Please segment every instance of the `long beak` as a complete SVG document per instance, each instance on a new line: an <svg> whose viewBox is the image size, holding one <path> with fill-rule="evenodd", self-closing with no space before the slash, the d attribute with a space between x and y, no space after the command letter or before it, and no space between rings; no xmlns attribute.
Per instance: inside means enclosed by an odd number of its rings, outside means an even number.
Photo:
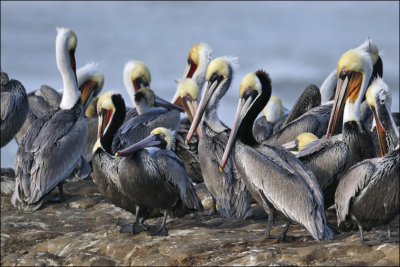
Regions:
<svg viewBox="0 0 400 267"><path fill-rule="evenodd" d="M75 53L75 49L71 50L69 50L69 54L71 66L75 75L75 78L77 82L76 70L76 66Z"/></svg>
<svg viewBox="0 0 400 267"><path fill-rule="evenodd" d="M184 112L185 110L181 107L171 103L157 96L155 96L154 102L154 106L163 107L167 108L172 109L178 110L180 112Z"/></svg>
<svg viewBox="0 0 400 267"><path fill-rule="evenodd" d="M184 108L191 123L193 122L193 117L196 113L198 108L197 100L194 100L188 95L183 98L180 99L182 100L181 102ZM201 136L201 132L199 127L197 127L196 132L199 138Z"/></svg>
<svg viewBox="0 0 400 267"><path fill-rule="evenodd" d="M113 114L113 110L101 109L101 110L98 115L99 115L98 128L98 133L97 138L100 138L109 124L111 120Z"/></svg>
<svg viewBox="0 0 400 267"><path fill-rule="evenodd" d="M349 97L358 96L361 86L363 77L361 73L357 72L349 72L344 79L339 77L337 84L335 98L331 113L327 131L326 136L327 137L334 135L336 125L342 112L345 105L346 101Z"/></svg>
<svg viewBox="0 0 400 267"><path fill-rule="evenodd" d="M204 112L209 100L218 84L218 80L213 83L207 82L206 90L205 91L202 96L199 106L193 120L187 136L185 141L186 145L191 139L199 124L204 113Z"/></svg>
<svg viewBox="0 0 400 267"><path fill-rule="evenodd" d="M376 109L374 106L370 106L373 112L374 117L376 122L377 128L378 137L380 150L382 158L385 154L387 154L388 150L386 138L386 132L383 127L379 119L377 114Z"/></svg>
<svg viewBox="0 0 400 267"><path fill-rule="evenodd" d="M234 144L238 130L242 121L243 117L241 116L243 107L245 103L245 99L240 98L239 101L237 109L233 126L227 143L225 149L223 156L221 160L221 165L219 169L222 172L228 160L229 156Z"/></svg>
<svg viewBox="0 0 400 267"><path fill-rule="evenodd" d="M172 103L179 106L183 107L182 99L179 95L179 91L177 90L171 102Z"/></svg>
<svg viewBox="0 0 400 267"><path fill-rule="evenodd" d="M81 92L81 96L82 104L84 108L84 110L86 110L91 101L94 96L94 94L97 90L98 89L98 85L97 82L90 80L89 80L82 84L79 89Z"/></svg>
<svg viewBox="0 0 400 267"><path fill-rule="evenodd" d="M144 139L126 148L115 153L115 156L118 157L125 157L137 151L147 147L152 147L157 146L161 144L160 140L157 139L157 136L152 134L153 135L150 135Z"/></svg>

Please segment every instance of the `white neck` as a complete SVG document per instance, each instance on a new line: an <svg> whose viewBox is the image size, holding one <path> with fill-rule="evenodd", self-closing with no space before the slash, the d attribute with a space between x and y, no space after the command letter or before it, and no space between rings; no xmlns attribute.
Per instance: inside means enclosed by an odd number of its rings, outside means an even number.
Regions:
<svg viewBox="0 0 400 267"><path fill-rule="evenodd" d="M62 31L57 35L56 44L56 57L57 65L62 77L63 81L63 86L64 90L62 99L60 105L60 109L71 109L76 103L80 97L80 92L77 85L76 77L71 65L71 60L69 56L68 45L69 37L69 33L66 31Z"/></svg>
<svg viewBox="0 0 400 267"><path fill-rule="evenodd" d="M135 91L131 78L132 67L126 67L124 68L123 77L124 83L126 91L128 92L129 96L131 99L132 103L135 103L134 99Z"/></svg>
<svg viewBox="0 0 400 267"><path fill-rule="evenodd" d="M329 101L330 97L334 94L334 90L336 89L337 77L337 72L336 67L325 79L320 87L321 99L321 103L325 103L325 102Z"/></svg>

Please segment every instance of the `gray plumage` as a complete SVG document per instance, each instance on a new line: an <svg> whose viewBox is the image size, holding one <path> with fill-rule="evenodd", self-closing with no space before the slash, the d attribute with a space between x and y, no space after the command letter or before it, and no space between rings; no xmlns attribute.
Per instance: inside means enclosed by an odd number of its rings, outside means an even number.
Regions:
<svg viewBox="0 0 400 267"><path fill-rule="evenodd" d="M335 196L335 202L339 229L344 231L352 229L353 224L361 226L361 230L369 230L374 227L382 225L387 225L395 216L399 214L399 181L400 163L399 148L389 153L383 157L370 159L365 160L355 165L344 175L339 184Z"/></svg>
<svg viewBox="0 0 400 267"><path fill-rule="evenodd" d="M229 137L230 130L227 126L220 132L215 131L208 125L207 121L203 121L201 127L204 134L200 139L198 148L199 160L205 183L208 189L212 195L220 205L220 212L222 216L230 218L245 218L251 215L251 195L240 175L231 157L230 157L226 166L222 172L218 171L219 166L219 162L222 157Z"/></svg>
<svg viewBox="0 0 400 267"><path fill-rule="evenodd" d="M18 81L13 79L9 80L8 76L5 72L1 72L1 147L5 146L10 141L11 141L20 129L26 120L29 108L29 104L24 86Z"/></svg>
<svg viewBox="0 0 400 267"><path fill-rule="evenodd" d="M348 170L351 166L360 161L365 159L374 157L375 153L370 135L363 125L355 121L349 121L344 124L342 134L327 138L323 138L312 142L296 156L298 159L313 171L319 182L324 193L325 204L327 208L334 203L334 195L338 183L344 172Z"/></svg>
<svg viewBox="0 0 400 267"><path fill-rule="evenodd" d="M153 110L138 116L136 116L125 122L118 130L113 140L112 147L112 151L115 152L122 149L143 139L148 136L153 129L159 127L164 127L175 131L179 125L180 117L179 111L175 110L171 110L163 108L157 108Z"/></svg>
<svg viewBox="0 0 400 267"><path fill-rule="evenodd" d="M268 139L273 133L274 129L274 123L269 122L266 118L265 116L260 116L254 123L252 131L254 136L254 137L258 143L261 143Z"/></svg>
<svg viewBox="0 0 400 267"><path fill-rule="evenodd" d="M313 238L317 240L330 239L333 234L327 225L327 223L324 212L324 198L318 182L313 173L304 168L298 160L289 152L285 149L267 145L251 147L244 144L239 140L237 140L234 148L235 158L235 163L241 176L254 197L270 215L274 214L278 211L293 221L300 223L309 231Z"/></svg>
<svg viewBox="0 0 400 267"><path fill-rule="evenodd" d="M298 99L289 113L279 129L286 126L288 124L302 115L306 112L315 107L320 106L321 102L321 95L319 89L316 85L312 84L309 84L303 92Z"/></svg>
<svg viewBox="0 0 400 267"><path fill-rule="evenodd" d="M203 209L201 202L196 193L194 187L191 183L186 173L182 162L172 151L156 148L156 151L150 151L144 148L121 161L120 165L122 169L129 168L132 172L121 173L120 178L125 193L131 195L139 204L149 208L159 208L167 210L171 210L174 215L180 217L185 215L192 210L202 211Z"/></svg>
<svg viewBox="0 0 400 267"><path fill-rule="evenodd" d="M175 140L175 144L172 149L174 152L183 162L188 175L192 180L192 181L196 183L200 183L204 182L199 161L198 150L199 139L195 134L188 144L185 144L185 138L187 135L190 128L191 122L186 116L185 118L181 119L176 136Z"/></svg>
<svg viewBox="0 0 400 267"><path fill-rule="evenodd" d="M35 123L23 138L18 148L15 160L16 184L16 189L12 197L12 201L13 205L21 209L28 210L34 210L40 208L44 196L48 194L56 186L71 174L75 166L79 161L85 145L88 132L86 120L84 119L82 107L79 100L72 109L60 110L52 114L47 114L38 118Z"/></svg>
<svg viewBox="0 0 400 267"><path fill-rule="evenodd" d="M318 106L311 109L299 117L288 124L276 133L273 134L267 141L275 141L282 144L292 141L300 134L305 132L309 132L314 134L319 138L323 136L326 132L329 122L330 115L332 108L332 103L328 103L323 105ZM336 128L335 133L340 133L341 129L340 125L342 125L343 114L341 114L338 124L339 127Z"/></svg>

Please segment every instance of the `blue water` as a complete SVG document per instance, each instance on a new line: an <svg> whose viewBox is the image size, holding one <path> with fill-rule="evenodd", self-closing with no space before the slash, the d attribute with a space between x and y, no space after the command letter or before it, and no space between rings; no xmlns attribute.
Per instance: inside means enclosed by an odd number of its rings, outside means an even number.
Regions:
<svg viewBox="0 0 400 267"><path fill-rule="evenodd" d="M206 42L213 48L213 58L225 55L238 56L240 65L233 80L230 90L221 103L219 115L228 125L232 124L237 102L239 83L243 76L260 68L265 69L270 75L273 82L273 94L282 98L285 106L290 108L307 85L313 83L319 86L323 80L336 66L337 61L344 52L359 45L370 36L384 53L382 57L384 65L384 79L393 92L392 111L399 111L399 2L314 2L198 2L76 2L8 2L1 1L1 67L12 78L20 80L28 91L37 90L43 83L59 89L63 85L56 66L55 51L56 26L73 28L78 37L76 59L78 68L91 61L98 62L105 75L105 85L103 90L120 90L130 106L130 101L123 85L122 72L124 65L128 60L135 59L146 62L152 74L152 87L162 98L171 99L176 87L174 79L183 75L188 49L195 43ZM12 167L17 144L13 141L1 150L1 167Z"/></svg>

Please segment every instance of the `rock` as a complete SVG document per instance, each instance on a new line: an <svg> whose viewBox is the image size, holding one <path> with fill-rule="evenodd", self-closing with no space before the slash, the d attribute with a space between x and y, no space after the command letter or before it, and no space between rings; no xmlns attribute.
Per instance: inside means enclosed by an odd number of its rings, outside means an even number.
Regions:
<svg viewBox="0 0 400 267"><path fill-rule="evenodd" d="M279 241L272 239L251 241L263 236L266 224L266 216L262 208L256 204L252 204L253 214L249 219L229 219L216 215L205 215L201 213L194 213L181 218L167 218L168 237L154 237L144 232L134 235L128 233L120 234L116 222L118 218L133 218L132 214L109 203L98 193L97 186L90 180L69 182L64 185L64 190L69 199L62 203L47 203L39 210L31 212L23 212L14 208L10 202L10 195L1 194L1 265L17 265L42 266L53 265L62 266L167 265L253 265L257 266L282 265L399 265L398 251L399 243L369 247L359 243L359 232L340 233L331 240L316 242L302 225L294 224L289 228L286 241ZM284 224L284 219L277 217L271 231L272 235L280 233ZM210 195L204 186L195 185L203 202L208 202ZM368 232L368 238L375 238L386 232L383 227ZM163 217L146 219L147 226L159 226ZM392 221L392 232L398 234L399 225L398 221ZM332 213L330 220L336 221Z"/></svg>
<svg viewBox="0 0 400 267"><path fill-rule="evenodd" d="M8 195L12 195L13 191L14 193L15 185L15 179L12 175L12 177L7 176L3 176L3 172L2 174L1 179L1 194Z"/></svg>

